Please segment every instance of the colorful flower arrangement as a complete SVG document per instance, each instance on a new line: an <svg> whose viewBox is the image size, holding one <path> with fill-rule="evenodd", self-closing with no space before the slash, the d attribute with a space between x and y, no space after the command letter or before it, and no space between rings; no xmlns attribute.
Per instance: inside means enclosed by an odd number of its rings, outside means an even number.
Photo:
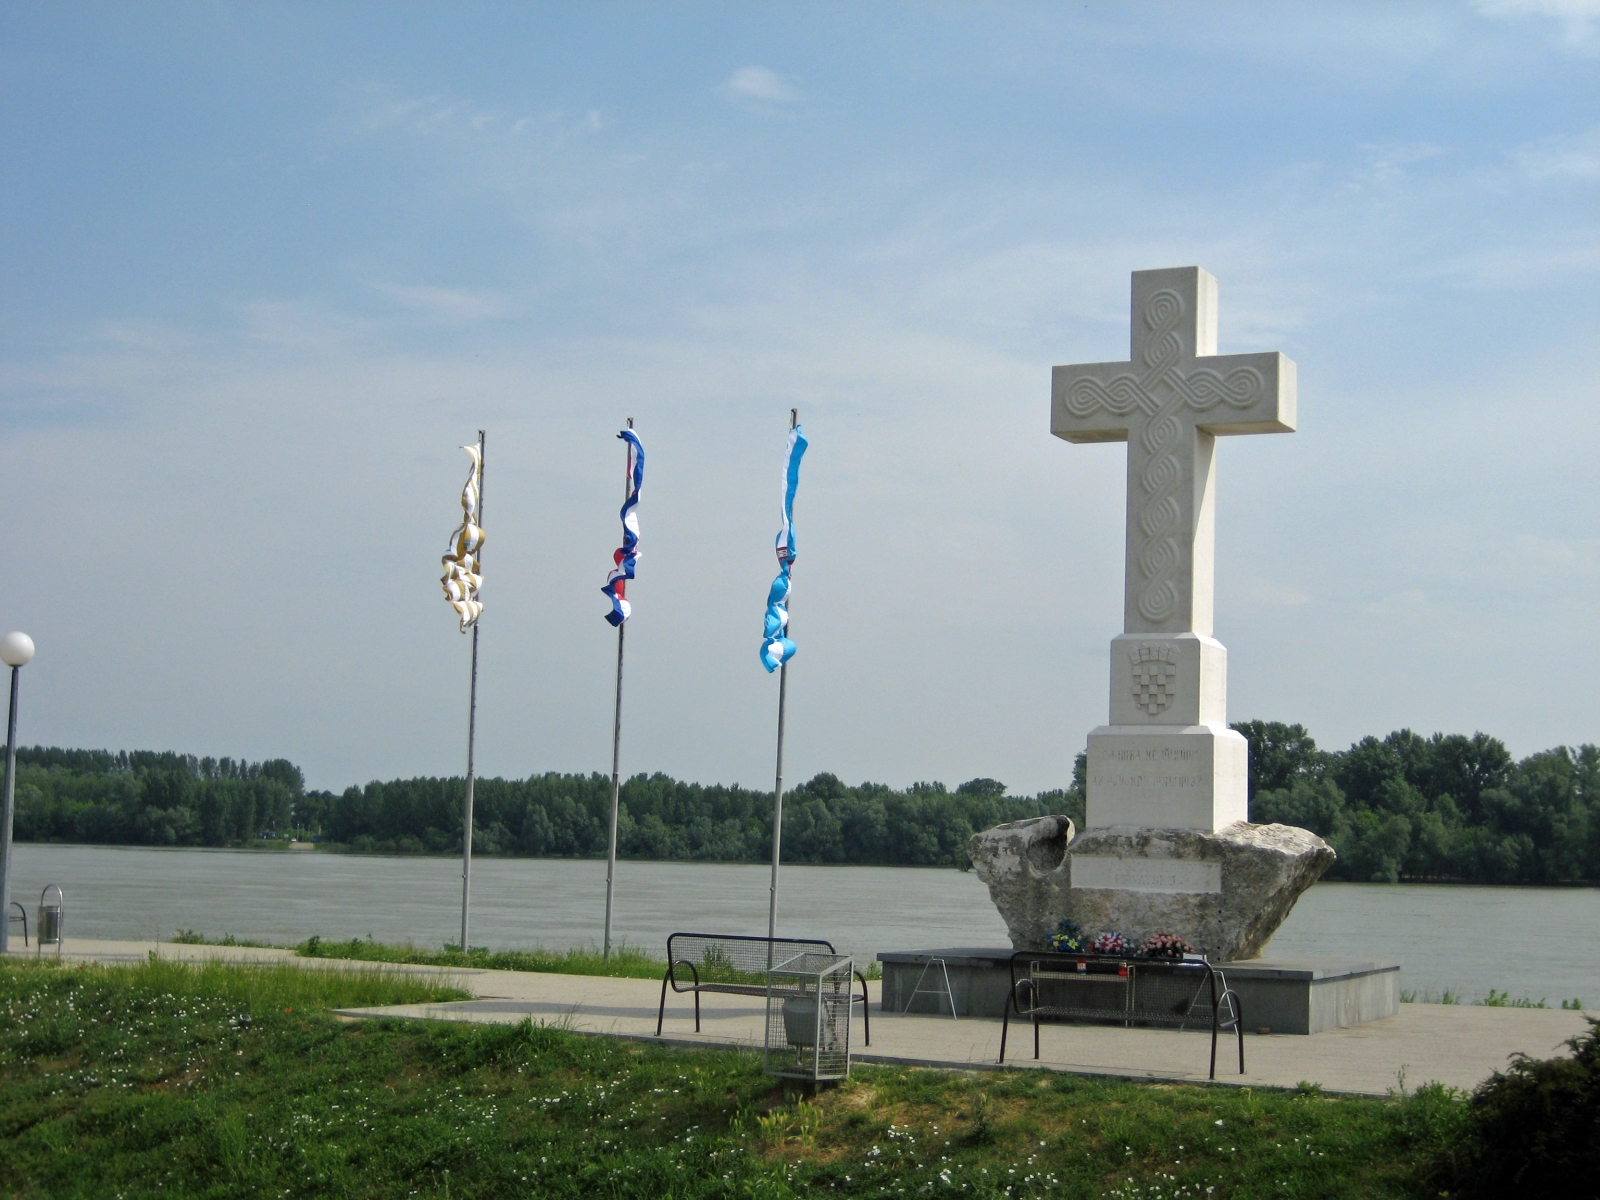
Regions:
<svg viewBox="0 0 1600 1200"><path fill-rule="evenodd" d="M1193 948L1181 938L1170 933L1158 932L1147 939L1139 948L1139 952L1147 957L1160 958L1180 959L1186 954L1193 952Z"/></svg>
<svg viewBox="0 0 1600 1200"><path fill-rule="evenodd" d="M1063 919L1054 933L1049 938L1051 949L1060 953L1078 953L1084 950L1084 937L1079 927L1068 919Z"/></svg>
<svg viewBox="0 0 1600 1200"><path fill-rule="evenodd" d="M1123 934L1116 932L1106 932L1100 934L1093 939L1090 946L1094 953L1109 955L1123 955L1128 953L1131 945Z"/></svg>
<svg viewBox="0 0 1600 1200"><path fill-rule="evenodd" d="M1158 959L1177 960L1197 951L1180 936L1164 931L1156 933L1137 945L1124 934L1112 930L1093 935L1087 934L1073 921L1064 918L1048 939L1050 948L1057 953L1070 954L1092 953L1109 956L1139 956Z"/></svg>

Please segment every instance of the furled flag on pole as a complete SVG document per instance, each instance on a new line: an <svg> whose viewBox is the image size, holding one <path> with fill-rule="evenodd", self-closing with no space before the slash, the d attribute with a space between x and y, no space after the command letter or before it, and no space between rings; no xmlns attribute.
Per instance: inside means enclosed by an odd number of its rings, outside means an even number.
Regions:
<svg viewBox="0 0 1600 1200"><path fill-rule="evenodd" d="M441 559L446 571L441 580L447 600L460 616L460 630L463 634L478 621L484 607L477 597L482 580L479 571L479 555L485 539L484 530L477 524L481 483L482 461L479 449L476 445L463 446L472 458L472 468L462 493L463 521L452 535L449 552Z"/></svg>
<svg viewBox="0 0 1600 1200"><path fill-rule="evenodd" d="M620 513L623 529L623 545L614 552L614 566L601 590L612 599L612 609L604 618L615 627L620 626L631 616L631 606L625 596L626 582L634 579L638 556L639 527L636 509L642 485L645 457L641 441L631 428L619 432L618 437L628 442L627 493Z"/></svg>
<svg viewBox="0 0 1600 1200"><path fill-rule="evenodd" d="M796 553L792 516L801 460L809 443L798 425L789 431L785 471L783 480L782 525L776 539L776 551L780 569L770 588L765 618L764 637L760 653L763 666L770 673L789 661L796 651L795 643L786 636L788 621L787 601L790 589L790 572Z"/></svg>

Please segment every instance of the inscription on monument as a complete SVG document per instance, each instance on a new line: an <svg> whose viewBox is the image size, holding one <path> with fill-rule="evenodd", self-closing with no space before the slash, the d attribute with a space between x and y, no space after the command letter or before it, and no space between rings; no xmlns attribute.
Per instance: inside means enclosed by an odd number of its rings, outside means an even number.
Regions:
<svg viewBox="0 0 1600 1200"><path fill-rule="evenodd" d="M1167 894L1221 894L1221 870L1219 862L1181 859L1121 858L1108 856L1075 855L1072 859L1071 888L1076 889L1092 888Z"/></svg>
<svg viewBox="0 0 1600 1200"><path fill-rule="evenodd" d="M1157 789L1164 790L1209 788L1212 780L1200 753L1194 749L1169 746L1147 748L1116 747L1099 752L1089 778L1094 789Z"/></svg>

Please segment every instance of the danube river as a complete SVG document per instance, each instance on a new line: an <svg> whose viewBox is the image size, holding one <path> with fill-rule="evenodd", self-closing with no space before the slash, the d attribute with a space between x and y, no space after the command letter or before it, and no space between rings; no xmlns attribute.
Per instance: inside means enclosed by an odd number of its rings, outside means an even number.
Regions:
<svg viewBox="0 0 1600 1200"><path fill-rule="evenodd" d="M41 887L54 882L65 889L68 937L169 941L177 930L275 943L357 937L434 947L459 936L460 860L435 857L18 844L14 847L14 898L35 907ZM1403 988L1431 998L1449 990L1470 1001L1494 989L1552 1005L1577 997L1600 1009L1600 889L1323 883L1305 894L1265 952L1271 958L1399 961ZM1008 945L1004 927L978 878L952 869L786 866L781 874L779 933L826 938L863 961L884 950ZM479 858L473 865L472 943L497 948L597 945L603 928L605 863L596 860ZM615 936L660 955L672 931L765 933L770 870L762 865L623 861L617 865Z"/></svg>

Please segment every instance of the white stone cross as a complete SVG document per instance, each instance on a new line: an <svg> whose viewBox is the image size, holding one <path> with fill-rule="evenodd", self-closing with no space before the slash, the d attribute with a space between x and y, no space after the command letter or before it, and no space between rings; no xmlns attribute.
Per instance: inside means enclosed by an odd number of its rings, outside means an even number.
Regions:
<svg viewBox="0 0 1600 1200"><path fill-rule="evenodd" d="M1071 442L1128 441L1124 634L1112 641L1110 724L1090 733L1087 827L1118 825L1215 829L1246 818L1246 745L1226 723L1226 652L1212 634L1214 583L1214 448L1217 435L1294 431L1296 413L1296 366L1277 352L1217 356L1217 283L1198 266L1132 273L1132 361L1054 367L1051 432Z"/></svg>
<svg viewBox="0 0 1600 1200"><path fill-rule="evenodd" d="M1052 433L1074 443L1128 441L1125 632L1212 632L1214 557L1213 457L1216 435L1294 431L1296 410L1295 365L1278 352L1217 356L1217 282L1199 267L1133 272L1131 361L1054 367L1052 394Z"/></svg>

